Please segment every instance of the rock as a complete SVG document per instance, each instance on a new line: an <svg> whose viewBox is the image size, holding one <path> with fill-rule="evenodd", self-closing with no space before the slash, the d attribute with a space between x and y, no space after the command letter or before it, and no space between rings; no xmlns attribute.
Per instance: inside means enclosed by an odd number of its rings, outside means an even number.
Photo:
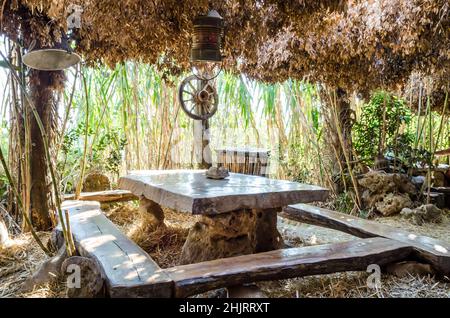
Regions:
<svg viewBox="0 0 450 318"><path fill-rule="evenodd" d="M227 169L223 167L211 167L206 171L206 175L208 178L215 179L224 179L229 176L229 173Z"/></svg>
<svg viewBox="0 0 450 318"><path fill-rule="evenodd" d="M376 202L375 205L376 209L384 216L389 216L397 214L404 208L408 208L412 206L412 202L408 195L401 194L397 194L389 193L383 199L383 201Z"/></svg>
<svg viewBox="0 0 450 318"><path fill-rule="evenodd" d="M98 266L94 260L89 258L78 256L74 256L66 259L61 266L61 272L65 274L67 281L67 296L70 298L89 298L100 297L104 295L104 280Z"/></svg>
<svg viewBox="0 0 450 318"><path fill-rule="evenodd" d="M403 262L390 264L386 266L386 272L392 275L399 277L404 277L409 275L418 276L424 276L433 275L436 273L433 269L429 264L425 264L412 261L407 261Z"/></svg>
<svg viewBox="0 0 450 318"><path fill-rule="evenodd" d="M0 217L0 249L6 245L8 243L9 239L9 234L6 225L1 216Z"/></svg>
<svg viewBox="0 0 450 318"><path fill-rule="evenodd" d="M152 219L151 222L156 226L165 226L164 221L164 213L160 205L153 201L149 200L142 196L140 199L140 204L139 209L140 213L152 215Z"/></svg>
<svg viewBox="0 0 450 318"><path fill-rule="evenodd" d="M417 189L415 185L412 182L407 175L401 174L392 174L392 178L399 192L413 195L417 193Z"/></svg>
<svg viewBox="0 0 450 318"><path fill-rule="evenodd" d="M89 173L85 178L83 184L83 192L94 192L99 191L110 190L111 186L109 178L105 175L100 173Z"/></svg>
<svg viewBox="0 0 450 318"><path fill-rule="evenodd" d="M413 176L411 179L412 183L416 186L416 189L421 189L423 185L426 181L426 180L425 176Z"/></svg>
<svg viewBox="0 0 450 318"><path fill-rule="evenodd" d="M255 235L256 217L252 210L244 210L227 213L214 216L201 216L199 220L191 229L182 250L180 264L187 264L228 257L253 253L256 243Z"/></svg>
<svg viewBox="0 0 450 318"><path fill-rule="evenodd" d="M427 223L441 223L443 220L444 212L432 204L426 204L412 210L410 209L403 209L401 212L402 217L411 221L415 224L420 225Z"/></svg>
<svg viewBox="0 0 450 318"><path fill-rule="evenodd" d="M59 249L57 254L51 258L42 263L38 270L31 277L27 278L21 288L21 292L29 292L45 284L50 282L55 281L60 277L61 273L61 266L64 261L68 256L64 246Z"/></svg>
<svg viewBox="0 0 450 318"><path fill-rule="evenodd" d="M382 171L371 171L362 177L358 182L361 186L368 190L372 194L380 194L397 191L396 185L392 178L392 174L388 174Z"/></svg>
<svg viewBox="0 0 450 318"><path fill-rule="evenodd" d="M412 202L410 196L416 195L418 190L414 184L407 175L395 173L386 173L383 171L371 171L358 180L362 193L362 200L365 206L369 208L375 208L382 214L386 216L399 213L403 208L412 206Z"/></svg>

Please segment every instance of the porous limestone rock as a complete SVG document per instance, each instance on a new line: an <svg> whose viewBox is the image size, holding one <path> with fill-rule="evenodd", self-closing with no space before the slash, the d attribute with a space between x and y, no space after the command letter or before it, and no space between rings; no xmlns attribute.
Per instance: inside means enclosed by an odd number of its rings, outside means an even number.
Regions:
<svg viewBox="0 0 450 318"><path fill-rule="evenodd" d="M376 209L384 216L389 216L397 214L401 212L403 208L408 208L412 206L412 202L408 195L402 194L398 194L388 193L383 199L383 200L375 203Z"/></svg>
<svg viewBox="0 0 450 318"><path fill-rule="evenodd" d="M403 208L412 206L411 197L414 197L417 193L418 189L417 188L407 175L394 173L386 173L383 171L371 171L358 180L359 185L361 186L362 194L362 200L366 208L375 208L383 215L387 216L399 213Z"/></svg>
<svg viewBox="0 0 450 318"><path fill-rule="evenodd" d="M427 223L442 223L443 219L444 212L432 204L426 204L414 209L405 208L401 210L401 215L406 219L408 219L415 224L420 225Z"/></svg>
<svg viewBox="0 0 450 318"><path fill-rule="evenodd" d="M110 190L111 186L109 178L105 175L100 173L95 172L87 175L84 180L83 185L83 192L92 192Z"/></svg>
<svg viewBox="0 0 450 318"><path fill-rule="evenodd" d="M149 221L151 222L156 226L165 226L164 221L164 213L160 205L153 201L145 198L146 197L141 196L139 209L140 213L145 214L147 215L145 216L152 216L151 220Z"/></svg>
<svg viewBox="0 0 450 318"><path fill-rule="evenodd" d="M242 210L221 214L214 216L201 216L199 220L191 229L182 250L180 264L187 264L228 257L253 253L256 244L255 235L256 217L252 210Z"/></svg>

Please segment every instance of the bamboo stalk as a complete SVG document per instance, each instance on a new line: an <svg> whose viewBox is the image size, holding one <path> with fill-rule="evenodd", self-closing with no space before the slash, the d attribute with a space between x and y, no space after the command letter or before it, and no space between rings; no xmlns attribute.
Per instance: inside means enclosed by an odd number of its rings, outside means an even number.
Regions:
<svg viewBox="0 0 450 318"><path fill-rule="evenodd" d="M0 54L7 64L10 71L16 81L20 86L24 96L28 102L28 106L31 108L32 112L40 130L44 145L44 151L46 158L51 177L54 190L58 216L61 223L61 227L66 240L66 229L65 224L62 213L61 204L57 181L55 173L49 152L48 136L45 130L44 126L38 113L25 87L21 82L14 69L10 63L5 57L0 50Z"/></svg>
<svg viewBox="0 0 450 318"><path fill-rule="evenodd" d="M73 239L73 235L71 229L69 211L67 210L65 210L65 216L67 227L67 228L68 247L67 252L69 257L74 255L76 249L75 248L75 244Z"/></svg>
<svg viewBox="0 0 450 318"><path fill-rule="evenodd" d="M33 237L39 246L44 252L47 256L52 256L52 254L44 245L37 234L32 224L31 220L25 211L20 194L18 192L10 173L4 157L2 150L0 146L0 163L1 161L6 176L15 196L20 209L22 212L23 217L25 221L28 225L31 233Z"/></svg>
<svg viewBox="0 0 450 318"><path fill-rule="evenodd" d="M78 183L76 187L75 195L75 199L78 200L81 193L82 188L83 184L85 169L88 146L88 142L89 120L89 97L85 75L84 76L83 71L81 74L82 78L86 104L85 115L85 126L84 143L84 147L82 159L80 164L81 168L80 175Z"/></svg>
<svg viewBox="0 0 450 318"><path fill-rule="evenodd" d="M339 139L343 152L349 173L354 187L357 200L357 205L358 209L362 209L362 203L360 197L358 184L354 176L352 168L350 163L350 159L347 152L343 138L342 133L342 132L338 118L337 112L336 95L334 91L334 106L333 104L335 123Z"/></svg>

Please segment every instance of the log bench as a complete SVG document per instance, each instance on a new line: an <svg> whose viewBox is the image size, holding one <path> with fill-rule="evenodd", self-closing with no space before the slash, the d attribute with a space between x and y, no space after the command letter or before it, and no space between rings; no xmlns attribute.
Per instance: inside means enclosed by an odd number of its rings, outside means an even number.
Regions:
<svg viewBox="0 0 450 318"><path fill-rule="evenodd" d="M91 201L63 201L62 210L68 210L71 229L77 251L82 256L94 259L98 266L105 282L107 294L111 297L172 297L172 279L164 273L148 254L132 241L125 236L101 211L99 202Z"/></svg>
<svg viewBox="0 0 450 318"><path fill-rule="evenodd" d="M97 201L101 203L120 202L136 200L140 199L129 191L123 190L105 190L107 191L87 192L81 192L80 196L79 196L78 200L83 201ZM75 200L75 195L73 194L64 194L64 200Z"/></svg>
<svg viewBox="0 0 450 318"><path fill-rule="evenodd" d="M373 221L363 219L334 211L305 204L296 204L284 208L280 216L313 225L316 225L340 231L362 238L382 237L409 245L413 250L416 257L429 263L440 272L446 274L450 274L450 244L426 236L418 235L399 229Z"/></svg>
<svg viewBox="0 0 450 318"><path fill-rule="evenodd" d="M73 237L77 251L80 255L94 260L105 283L106 296L113 297L186 297L214 289L267 280L276 280L313 275L347 271L366 270L368 265L375 264L382 266L391 263L411 259L419 255L433 264L448 270L448 258L442 250L440 254L431 250L431 244L436 249L446 248L442 242L428 238L410 234L368 221L370 226L363 220L331 211L323 211L301 206L291 206L285 209L284 214L293 215L304 222L322 225L344 231L363 238L348 242L277 250L247 255L219 259L192 264L177 266L162 270L149 255L121 232L101 211L99 202L91 201L65 201L62 208L68 211Z"/></svg>
<svg viewBox="0 0 450 318"><path fill-rule="evenodd" d="M175 297L184 297L219 288L266 280L276 280L320 274L325 274L346 271L366 270L368 265L373 264L383 265L402 260L408 257L411 253L411 249L407 244L382 238L373 238L369 239L359 239L350 242L284 249L249 255L240 256L186 265L178 266L164 270L174 280Z"/></svg>

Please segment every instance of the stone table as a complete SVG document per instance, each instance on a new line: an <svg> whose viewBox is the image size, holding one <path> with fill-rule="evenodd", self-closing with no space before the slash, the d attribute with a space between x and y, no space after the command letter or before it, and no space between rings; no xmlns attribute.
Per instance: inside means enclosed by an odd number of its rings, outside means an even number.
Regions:
<svg viewBox="0 0 450 318"><path fill-rule="evenodd" d="M200 215L199 219L190 231L182 252L181 263L186 264L226 257L268 251L282 247L283 243L276 226L277 220L277 212L281 212L282 207L292 204L326 200L329 191L321 187L282 180L270 179L263 177L232 173L228 178L221 180L215 180L207 178L204 170L152 170L150 171L133 171L128 175L119 179L119 188L130 191L141 199L141 206L154 215L157 224L163 224L164 217L161 206L196 215Z"/></svg>

